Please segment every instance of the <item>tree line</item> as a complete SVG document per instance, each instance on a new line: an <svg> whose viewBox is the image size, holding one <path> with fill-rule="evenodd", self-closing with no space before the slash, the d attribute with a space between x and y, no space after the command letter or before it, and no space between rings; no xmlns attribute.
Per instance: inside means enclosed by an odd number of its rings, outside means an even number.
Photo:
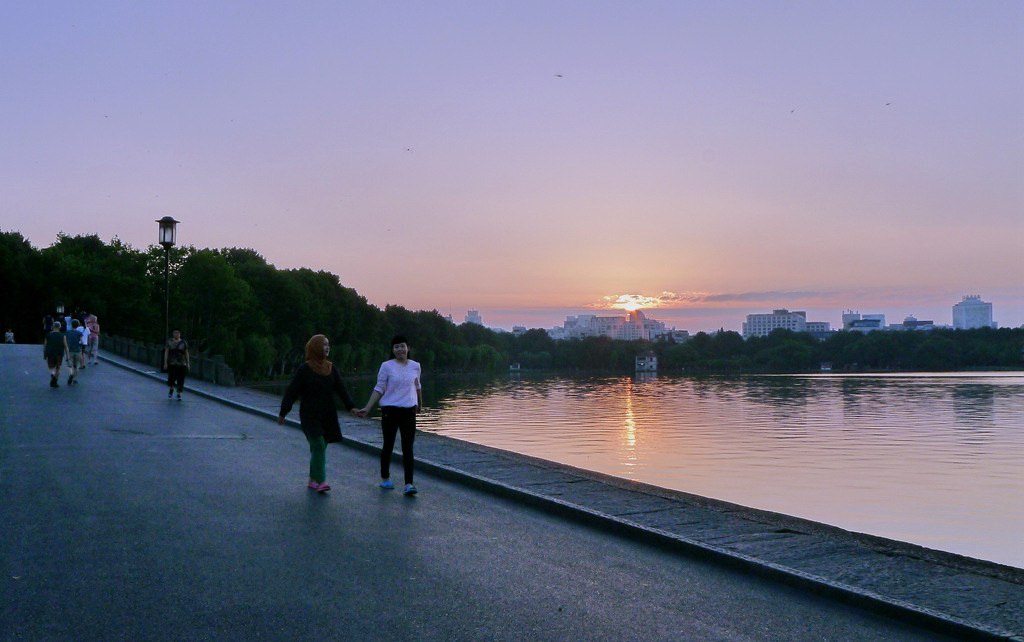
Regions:
<svg viewBox="0 0 1024 642"><path fill-rule="evenodd" d="M508 337L479 325L453 325L436 311L412 311L398 305L374 306L330 272L307 269L277 269L253 249L203 249L187 246L171 248L168 257L170 277L170 326L181 330L193 350L222 356L241 379L260 380L290 373L303 359L304 344L314 334L323 333L332 340L332 358L342 372L371 372L388 356L388 340L398 332L408 335L413 345L414 357L428 369L490 371L508 368ZM157 244L140 251L116 238L107 244L95 235L60 235L52 246L37 251L19 232L0 231L0 283L6 299L0 324L13 329L20 342L41 340L42 318L61 304L67 313L87 312L98 315L103 332L149 342L163 342L165 250Z"/></svg>
<svg viewBox="0 0 1024 642"><path fill-rule="evenodd" d="M868 333L845 331L835 332L822 341L809 334L778 329L767 336L744 339L736 332L720 332L714 335L699 334L681 345L664 346L659 351L660 363L668 367L690 371L777 373L810 372L820 370L824 363L837 372L891 371L948 371L964 369L1001 368L1024 368L1024 329L1000 329L982 328L969 330L938 329L926 331L875 331Z"/></svg>
<svg viewBox="0 0 1024 642"><path fill-rule="evenodd" d="M889 371L947 371L963 369L1003 368L1012 369L1024 367L1024 329L972 329L861 333L845 331L836 332L823 341L809 334L779 329L767 336L745 339L737 332L698 333L682 343L617 341L604 337L554 342L544 330L531 330L516 340L517 358L525 368L568 370L602 370L625 371L633 368L635 357L642 352L651 351L658 357L659 371L669 373L799 373L820 371L823 364L838 372Z"/></svg>
<svg viewBox="0 0 1024 642"><path fill-rule="evenodd" d="M571 371L630 371L639 352L655 351L662 372L804 372L818 370L822 362L830 362L835 370L945 370L992 367L1022 367L1023 329L910 332L836 333L823 342L807 334L779 330L768 336L744 340L737 332L699 333L683 343L619 341L603 337L555 341L542 329L532 329L518 336L467 323L455 325L436 311L412 311L398 305L376 308L333 273L308 269L277 269L251 248L198 249L188 246L169 250L171 326L182 331L194 350L221 355L243 380L261 380L289 374L303 359L303 347L310 336L322 332L332 340L332 359L343 373L371 373L388 355L387 341L397 332L410 337L412 356L430 371L498 372L517 362L525 369ZM140 251L116 238L106 244L97 235L59 236L52 246L36 250L19 232L0 232L0 291L5 299L0 325L13 329L21 342L41 341L41 318L62 304L67 312L88 312L98 315L103 332L149 342L163 341L164 249L156 244Z"/></svg>

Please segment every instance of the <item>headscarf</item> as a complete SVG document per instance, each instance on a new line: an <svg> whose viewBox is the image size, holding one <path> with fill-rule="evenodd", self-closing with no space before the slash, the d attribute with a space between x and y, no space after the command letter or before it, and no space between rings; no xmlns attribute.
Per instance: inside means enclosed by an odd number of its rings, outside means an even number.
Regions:
<svg viewBox="0 0 1024 642"><path fill-rule="evenodd" d="M322 334L317 334L310 338L305 347L306 362L315 373L322 375L330 375L333 365L331 361L327 360L324 351L324 344L328 339Z"/></svg>

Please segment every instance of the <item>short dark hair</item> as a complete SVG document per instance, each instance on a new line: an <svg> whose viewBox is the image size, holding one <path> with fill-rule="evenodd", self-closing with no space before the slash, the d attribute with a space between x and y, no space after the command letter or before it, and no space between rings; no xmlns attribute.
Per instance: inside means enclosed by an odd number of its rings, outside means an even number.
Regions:
<svg viewBox="0 0 1024 642"><path fill-rule="evenodd" d="M406 337L402 335L395 335L391 340L390 347L402 343L408 344Z"/></svg>

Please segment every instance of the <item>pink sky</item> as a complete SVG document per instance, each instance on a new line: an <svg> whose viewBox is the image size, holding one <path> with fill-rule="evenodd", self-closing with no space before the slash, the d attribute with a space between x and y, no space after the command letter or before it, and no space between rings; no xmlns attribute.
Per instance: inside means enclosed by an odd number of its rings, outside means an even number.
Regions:
<svg viewBox="0 0 1024 642"><path fill-rule="evenodd" d="M950 306L971 293L993 303L1000 326L1024 325L1024 4L1017 2L555 2L318 3L252 2L61 2L8 4L0 12L0 188L0 229L22 231L38 248L51 244L59 232L117 237L140 248L156 241L156 219L169 214L180 220L179 242L200 247L252 247L277 266L330 270L374 303L438 310L461 321L467 309L479 309L487 326L550 327L622 293L665 298L668 306L647 313L685 330L739 329L745 314L785 307L837 325L844 308L951 323Z"/></svg>

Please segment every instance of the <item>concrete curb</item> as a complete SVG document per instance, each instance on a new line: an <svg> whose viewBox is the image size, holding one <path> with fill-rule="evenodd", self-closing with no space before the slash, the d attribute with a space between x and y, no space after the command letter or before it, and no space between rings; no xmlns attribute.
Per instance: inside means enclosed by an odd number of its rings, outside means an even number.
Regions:
<svg viewBox="0 0 1024 642"><path fill-rule="evenodd" d="M595 527L674 551L703 558L762 577L776 581L892 617L908 621L939 632L991 640L1019 640L1024 639L1009 632L996 629L862 589L798 570L640 524L582 506L481 477L440 464L417 459L417 466L444 478L456 481L566 517L591 527Z"/></svg>
<svg viewBox="0 0 1024 642"><path fill-rule="evenodd" d="M442 478L460 483L574 520L589 527L598 528L670 550L707 559L746 572L920 626L941 633L982 640L1005 640L1024 642L1024 634L1005 630L956 616L841 582L639 523L571 502L492 479L418 456L416 463L418 468ZM188 385L184 388L193 394L254 415L276 420L275 413L230 399ZM101 359L116 366L159 381L164 378L158 373L100 355ZM379 453L379 445L346 436L341 445L373 454ZM574 474L573 468L542 459L546 467ZM288 426L299 429L299 422L286 418ZM521 460L534 459L509 452L510 457ZM465 443L449 437L442 438L454 443ZM820 525L826 530L835 528L827 525ZM487 447L490 451L504 452Z"/></svg>

